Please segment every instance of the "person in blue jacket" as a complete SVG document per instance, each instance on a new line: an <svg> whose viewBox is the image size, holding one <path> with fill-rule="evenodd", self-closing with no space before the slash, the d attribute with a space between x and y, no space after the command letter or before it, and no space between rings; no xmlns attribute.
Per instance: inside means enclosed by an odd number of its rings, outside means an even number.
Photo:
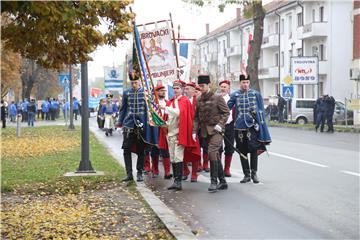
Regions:
<svg viewBox="0 0 360 240"><path fill-rule="evenodd" d="M49 107L50 103L49 102L49 98L45 100L44 100L41 106L41 112L42 110L41 116L43 121L44 119L45 116L45 120L50 120L49 111Z"/></svg>
<svg viewBox="0 0 360 240"><path fill-rule="evenodd" d="M70 107L69 101L68 103L65 99L63 100L62 109L63 115L65 120L69 119Z"/></svg>
<svg viewBox="0 0 360 240"><path fill-rule="evenodd" d="M261 94L257 91L250 88L250 76L240 75L240 89L232 93L227 104L230 110L235 106L235 119L234 123L236 146L242 154L240 158L244 176L240 183L244 183L252 181L259 184L259 180L257 175L258 165L258 157L262 152L266 151L265 145L270 144L271 138L266 124L264 110L263 100ZM248 153L250 153L250 167L247 157Z"/></svg>
<svg viewBox="0 0 360 240"><path fill-rule="evenodd" d="M133 180L132 169L132 159L131 154L134 144L136 147L136 152L138 156L137 161L137 181L143 181L143 173L145 149L146 144L156 145L158 142L159 131L158 127L153 127L148 124L147 113L147 107L144 96L144 90L141 85L138 75L133 72L128 75L131 81L131 88L125 91L124 90L122 104L119 113L119 117L117 126L123 128L123 145L122 145L126 170L127 175L128 176L121 181L127 182Z"/></svg>
<svg viewBox="0 0 360 240"><path fill-rule="evenodd" d="M27 106L29 102L28 101L26 97L24 100L24 101L21 106L22 112L22 122L26 122L28 121L28 117Z"/></svg>
<svg viewBox="0 0 360 240"><path fill-rule="evenodd" d="M11 122L15 122L16 117L17 113L17 109L16 105L14 101L12 101L9 107L9 112L10 120Z"/></svg>
<svg viewBox="0 0 360 240"><path fill-rule="evenodd" d="M104 124L105 134L107 137L110 133L111 137L112 135L113 130L114 126L114 122L118 111L118 108L116 104L112 102L113 95L109 93L110 94L106 94L106 104L104 105L102 105L100 112L101 115L105 120Z"/></svg>
<svg viewBox="0 0 360 240"><path fill-rule="evenodd" d="M77 120L77 116L79 115L79 103L76 97L73 97L73 112L75 120Z"/></svg>

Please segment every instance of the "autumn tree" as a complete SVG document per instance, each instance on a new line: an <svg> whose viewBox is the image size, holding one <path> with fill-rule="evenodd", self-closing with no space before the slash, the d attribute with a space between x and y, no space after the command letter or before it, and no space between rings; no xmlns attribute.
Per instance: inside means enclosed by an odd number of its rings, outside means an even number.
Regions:
<svg viewBox="0 0 360 240"><path fill-rule="evenodd" d="M16 92L18 92L21 87L20 80L20 73L21 63L22 63L20 55L16 53L9 49L5 49L1 46L1 98L4 98L10 89L11 89Z"/></svg>
<svg viewBox="0 0 360 240"><path fill-rule="evenodd" d="M130 21L134 18L134 14L126 11L126 8L133 0L123 0L121 1L2 1L1 6L1 14L8 14L11 20L8 24L2 27L1 32L5 47L19 53L25 58L33 60L39 65L49 68L61 69L64 65L77 64L91 60L89 54L95 50L97 46L105 44L115 46L118 40L127 39L127 34L131 32ZM103 23L106 23L107 29L104 33L99 30L99 26Z"/></svg>
<svg viewBox="0 0 360 240"><path fill-rule="evenodd" d="M243 6L244 13L243 15L247 18L252 18L254 26L253 40L250 41L250 52L248 57L248 61L246 69L247 74L250 75L252 88L256 90L260 91L260 88L258 76L258 64L260 57L261 47L263 36L263 24L265 16L265 11L262 6L262 0L242 0L244 1L234 0L217 1L207 0L182 0L189 4L193 4L201 7L207 4L217 4L220 12L223 12L227 4L239 4Z"/></svg>

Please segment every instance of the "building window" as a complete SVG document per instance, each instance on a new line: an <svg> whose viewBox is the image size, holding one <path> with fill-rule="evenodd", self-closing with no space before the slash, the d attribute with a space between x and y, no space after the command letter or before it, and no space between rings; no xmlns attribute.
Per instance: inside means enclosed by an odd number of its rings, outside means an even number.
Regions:
<svg viewBox="0 0 360 240"><path fill-rule="evenodd" d="M281 54L281 58L280 62L282 67L284 66L284 53L282 50Z"/></svg>
<svg viewBox="0 0 360 240"><path fill-rule="evenodd" d="M279 32L279 24L277 21L275 24L275 34L278 34Z"/></svg>
<svg viewBox="0 0 360 240"><path fill-rule="evenodd" d="M280 25L281 29L281 34L284 34L284 19L281 19L281 27Z"/></svg>
<svg viewBox="0 0 360 240"><path fill-rule="evenodd" d="M320 17L319 15L320 18L320 22L323 22L324 20L324 7L320 7L319 12Z"/></svg>
<svg viewBox="0 0 360 240"><path fill-rule="evenodd" d="M221 42L217 42L219 43L218 46L218 53L220 53L221 49Z"/></svg>
<svg viewBox="0 0 360 240"><path fill-rule="evenodd" d="M226 55L226 49L225 44L225 40L223 40L223 51L225 57Z"/></svg>
<svg viewBox="0 0 360 240"><path fill-rule="evenodd" d="M288 53L289 55L289 59L288 64L289 62L288 67L289 71L288 71L290 74L291 68L290 70L291 65L290 67L291 63L290 65L292 54L292 50L289 50Z"/></svg>
<svg viewBox="0 0 360 240"><path fill-rule="evenodd" d="M302 48L298 48L297 51L297 56L302 56L303 54Z"/></svg>
<svg viewBox="0 0 360 240"><path fill-rule="evenodd" d="M316 56L320 55L318 54L319 52L318 51L318 47L316 46L312 46L312 56Z"/></svg>
<svg viewBox="0 0 360 240"><path fill-rule="evenodd" d="M230 61L228 59L227 64L227 72L230 73Z"/></svg>
<svg viewBox="0 0 360 240"><path fill-rule="evenodd" d="M277 53L275 53L275 66L279 66L279 54Z"/></svg>
<svg viewBox="0 0 360 240"><path fill-rule="evenodd" d="M223 78L226 78L226 66L227 65L223 64Z"/></svg>
<svg viewBox="0 0 360 240"><path fill-rule="evenodd" d="M303 26L303 16L302 12L301 12L297 14L297 26L299 27Z"/></svg>
<svg viewBox="0 0 360 240"><path fill-rule="evenodd" d="M319 59L320 61L324 61L325 59L325 46L322 44L320 44L319 47Z"/></svg>
<svg viewBox="0 0 360 240"><path fill-rule="evenodd" d="M298 84L297 87L297 97L300 98L304 98L303 92L304 93L303 89L303 85L302 84Z"/></svg>
<svg viewBox="0 0 360 240"><path fill-rule="evenodd" d="M320 96L317 97L319 97L323 95L324 93L324 82L320 82L320 86L318 87L320 87L320 91L319 92Z"/></svg>
<svg viewBox="0 0 360 240"><path fill-rule="evenodd" d="M288 18L288 32L289 36L287 37L292 38L292 15L289 15Z"/></svg>
<svg viewBox="0 0 360 240"><path fill-rule="evenodd" d="M312 22L315 22L315 9L313 9L312 12Z"/></svg>

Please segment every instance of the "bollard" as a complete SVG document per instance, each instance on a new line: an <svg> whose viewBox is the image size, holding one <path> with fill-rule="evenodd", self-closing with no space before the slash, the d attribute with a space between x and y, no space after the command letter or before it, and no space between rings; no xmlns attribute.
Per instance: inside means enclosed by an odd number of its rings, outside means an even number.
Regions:
<svg viewBox="0 0 360 240"><path fill-rule="evenodd" d="M17 125L16 132L16 136L19 137L21 136L21 120L22 116L21 114L17 114Z"/></svg>

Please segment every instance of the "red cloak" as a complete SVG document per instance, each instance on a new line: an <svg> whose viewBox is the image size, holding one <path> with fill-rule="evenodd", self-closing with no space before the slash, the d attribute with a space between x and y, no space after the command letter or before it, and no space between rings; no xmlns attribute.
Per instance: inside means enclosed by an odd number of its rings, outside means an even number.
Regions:
<svg viewBox="0 0 360 240"><path fill-rule="evenodd" d="M200 159L200 150L199 143L194 141L192 138L192 130L194 114L193 108L188 98L182 95L178 100L179 110L180 110L179 121L179 129L178 144L185 147L184 158L189 159ZM164 137L164 130L160 131L159 148L167 149L167 144L166 137ZM175 97L167 102L167 106L175 106ZM165 114L165 120L167 117Z"/></svg>

